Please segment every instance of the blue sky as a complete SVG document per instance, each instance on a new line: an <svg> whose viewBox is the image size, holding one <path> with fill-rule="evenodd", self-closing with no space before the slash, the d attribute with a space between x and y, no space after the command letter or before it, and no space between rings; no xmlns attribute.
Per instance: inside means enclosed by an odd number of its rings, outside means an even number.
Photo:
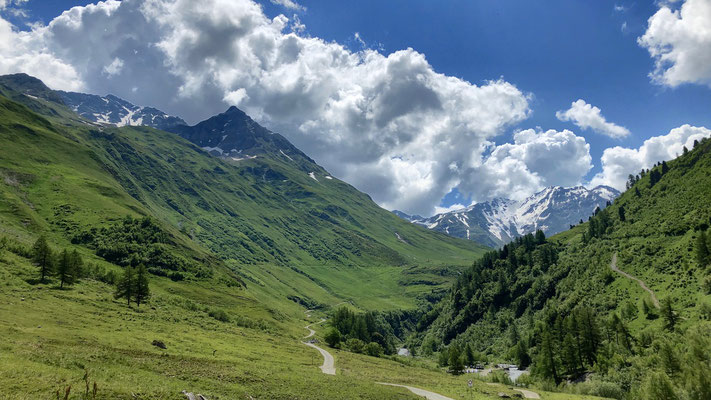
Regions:
<svg viewBox="0 0 711 400"><path fill-rule="evenodd" d="M514 131L539 127L544 131L569 129L589 143L593 167L582 179L588 181L601 171L601 158L605 149L616 146L638 150L649 137L667 134L674 128L687 124L698 127L711 127L711 90L707 84L684 83L674 87L653 83L649 75L656 67L648 50L639 45L637 39L647 31L649 18L659 11L661 5L654 2L565 0L533 1L500 0L496 1L362 0L358 1L300 0L301 9L290 9L268 1L261 1L265 14L272 18L282 13L292 20L297 16L307 29L300 34L344 45L354 52L367 48L378 49L384 56L409 47L424 55L434 71L479 85L502 78L529 96L530 116L504 127L499 134L490 139L498 145L512 142ZM607 121L628 129L632 134L621 139L612 138L558 119L555 112L568 109L577 98L599 108ZM21 5L27 12L27 17L5 17L19 27L25 22L39 20L47 23L66 9L90 2L30 0ZM469 204L473 195L459 196L456 189L438 205L446 208L454 203ZM289 123L273 118L264 120L268 126L281 129L291 139ZM293 140L303 147L307 143L293 135ZM397 205L395 201L379 201L386 205ZM356 31L363 42L354 37Z"/></svg>

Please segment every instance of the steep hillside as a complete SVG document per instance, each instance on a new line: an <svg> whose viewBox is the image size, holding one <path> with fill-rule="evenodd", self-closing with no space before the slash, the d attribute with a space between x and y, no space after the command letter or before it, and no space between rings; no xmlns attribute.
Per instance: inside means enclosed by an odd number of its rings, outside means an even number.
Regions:
<svg viewBox="0 0 711 400"><path fill-rule="evenodd" d="M414 223L451 236L475 241L493 247L498 247L526 234L541 230L549 236L568 229L583 219L587 219L597 207L602 209L620 193L611 187L600 186L590 189L580 186L571 188L549 187L520 202L501 198L478 204L463 209L440 214L427 218L411 216L395 210L395 214Z"/></svg>
<svg viewBox="0 0 711 400"><path fill-rule="evenodd" d="M71 111L53 101L36 96L32 98L18 94L20 99L39 110L52 109L45 119L10 101L5 100L5 140L12 141L1 147L3 168L9 174L33 176L19 188L23 193L8 210L7 217L26 230L61 229L68 240L91 247L95 244L90 231L94 228L111 225L126 215L153 217L188 246L200 248L219 258L245 281L263 285L263 275L286 274L280 281L289 288L284 294L307 302L315 301L310 293L323 292L349 300L362 300L378 308L412 307L416 297L448 283L456 273L456 268L484 250L480 246L432 232L405 222L373 203L368 196L329 175L314 163L308 171L294 166L293 158L301 156L301 167L308 165L309 159L294 147L281 149L293 159L260 156L231 162L215 157L176 135L146 127L97 127L87 122L69 120L62 115ZM23 219L36 221L37 227L23 225L14 209L25 207L23 200L34 205ZM63 186L48 178L57 175L65 179L77 174L84 172ZM320 290L303 290L302 280ZM355 279L360 285L347 284ZM15 87L12 93L23 93Z"/></svg>
<svg viewBox="0 0 711 400"><path fill-rule="evenodd" d="M211 155L177 135L145 127L107 127L78 117L37 80L5 78L0 79L0 322L0 378L4 398L180 399L182 390L204 394L208 398L415 399L400 388L376 386L376 380L415 384L454 396L465 383L428 367L354 354L337 354L338 375L324 378L316 364L317 353L301 344L307 322L305 307L324 309L346 300L373 309L414 308L417 298L451 282L463 263L482 251L478 246L418 228L377 207L367 196L318 170L313 174L263 157L231 163ZM42 235L56 255L66 249L83 259L72 283L60 283L59 271L42 280L31 249ZM148 266L151 297L139 308L113 296L127 266L138 264ZM478 383L474 392L482 398L495 398L498 390Z"/></svg>
<svg viewBox="0 0 711 400"><path fill-rule="evenodd" d="M616 398L643 399L681 398L706 399L711 378L711 365L706 355L711 349L711 331L707 320L711 318L711 279L705 232L711 224L711 141L705 140L677 159L657 166L634 179L631 188L606 209L599 212L587 222L547 240L540 233L521 238L500 250L489 253L460 278L447 296L420 320L419 333L410 339L424 353L451 351L469 346L494 358L527 365L532 362L532 373L541 381L563 382L567 379L592 379L593 383L579 386L579 390L598 390Z"/></svg>

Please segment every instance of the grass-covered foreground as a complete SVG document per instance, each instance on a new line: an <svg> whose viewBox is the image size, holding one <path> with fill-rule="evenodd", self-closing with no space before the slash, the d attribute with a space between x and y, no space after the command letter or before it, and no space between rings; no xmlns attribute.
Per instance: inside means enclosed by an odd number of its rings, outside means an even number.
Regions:
<svg viewBox="0 0 711 400"><path fill-rule="evenodd" d="M498 393L516 393L503 386L493 386L477 381L470 392L466 386L467 376L451 376L423 361L404 360L400 362L339 351L335 352L337 376L323 375L318 368L322 361L317 352L300 343L306 332L303 328L309 321L298 318L299 308L286 309L284 316L267 311L250 294L235 292L232 288L210 285L175 283L166 278L152 280L153 298L139 310L113 298L113 286L86 278L68 290L58 290L56 279L44 284L36 283L37 269L28 260L4 249L0 256L0 335L4 338L0 347L0 384L4 389L4 398L13 399L53 398L58 390L64 396L67 388L71 386L70 399L83 399L88 383L90 395L96 382L97 399L183 399L182 390L204 394L210 399L380 399L412 399L417 397L403 389L376 385L377 380L425 388L457 399L478 398L497 398ZM225 311L228 320L220 321L210 316L208 312L217 307ZM166 350L151 344L156 340L164 342ZM560 397L543 393L543 398L555 399Z"/></svg>

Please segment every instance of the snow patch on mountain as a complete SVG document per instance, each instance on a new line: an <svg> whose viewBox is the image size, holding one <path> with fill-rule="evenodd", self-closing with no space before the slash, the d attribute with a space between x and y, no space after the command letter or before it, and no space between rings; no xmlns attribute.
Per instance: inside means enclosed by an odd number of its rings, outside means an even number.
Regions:
<svg viewBox="0 0 711 400"><path fill-rule="evenodd" d="M169 115L155 108L138 106L112 95L103 96L71 92L58 92L67 106L84 118L97 123L121 127L126 126L148 126L164 130L174 126L187 124L180 118Z"/></svg>
<svg viewBox="0 0 711 400"><path fill-rule="evenodd" d="M517 237L534 232L539 229L550 235L563 231L582 220L587 219L597 207L604 208L608 202L613 200L620 194L616 189L604 186L588 189L582 186L567 188L556 186L547 188L521 201L499 198L483 203L475 204L466 208L436 215L428 218L408 215L399 211L394 211L395 214L414 223L457 237L474 240L486 245L497 247L509 242Z"/></svg>

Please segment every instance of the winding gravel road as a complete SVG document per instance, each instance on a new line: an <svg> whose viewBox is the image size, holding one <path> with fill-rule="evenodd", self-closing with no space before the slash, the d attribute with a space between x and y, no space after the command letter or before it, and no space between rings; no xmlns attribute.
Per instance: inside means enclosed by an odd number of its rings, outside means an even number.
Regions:
<svg viewBox="0 0 711 400"><path fill-rule="evenodd" d="M304 344L317 350L323 356L324 361L320 369L325 374L332 375L336 375L336 371L334 357L328 352L315 344L307 342L301 342ZM389 386L405 388L417 395L425 398L428 400L455 400L448 397L432 392L414 387L403 385L377 382L377 384ZM325 322L327 320L322 318L320 321L308 325L304 327L310 333L303 338L306 339L313 337L315 335L315 331L311 327ZM307 310L307 314L310 318L310 315Z"/></svg>
<svg viewBox="0 0 711 400"><path fill-rule="evenodd" d="M396 384L389 383L377 382L377 384L396 387L399 387L407 389L411 392L419 396L421 396L429 400L454 400L454 399L432 392L414 387L404 385Z"/></svg>
<svg viewBox="0 0 711 400"><path fill-rule="evenodd" d="M620 270L617 266L617 253L615 253L612 258L610 266L611 269L629 279L636 281L639 285L641 287L650 294L652 300L656 308L660 308L660 304L655 294L643 281L636 277L625 272Z"/></svg>
<svg viewBox="0 0 711 400"><path fill-rule="evenodd" d="M336 374L335 364L333 356L325 350L319 347L312 343L304 343L304 344L317 350L320 352L324 359L324 361L320 368L324 374L332 375Z"/></svg>
<svg viewBox="0 0 711 400"><path fill-rule="evenodd" d="M529 391L531 390L519 389L514 389L514 390L522 393L524 397L524 398L533 399L539 399L541 398L539 394L535 392Z"/></svg>
<svg viewBox="0 0 711 400"><path fill-rule="evenodd" d="M324 359L322 366L320 367L321 371L325 374L331 375L335 375L336 373L334 357L329 353L325 350L314 344L313 343L303 342L304 344L317 350L320 352ZM307 339L315 335L315 331L310 326L321 324L327 320L322 318L319 322L307 325L305 328L310 332L303 339Z"/></svg>

